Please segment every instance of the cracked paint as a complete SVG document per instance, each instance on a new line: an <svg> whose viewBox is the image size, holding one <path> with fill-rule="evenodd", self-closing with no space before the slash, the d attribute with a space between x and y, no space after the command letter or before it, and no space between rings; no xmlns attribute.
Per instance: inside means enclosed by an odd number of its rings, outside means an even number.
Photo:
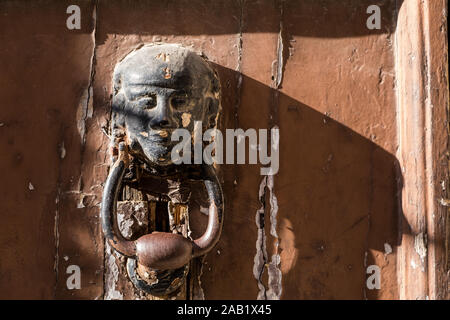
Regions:
<svg viewBox="0 0 450 320"><path fill-rule="evenodd" d="M63 159L64 159L66 155L66 151L65 146L63 141L60 147L60 158Z"/></svg>
<svg viewBox="0 0 450 320"><path fill-rule="evenodd" d="M278 251L279 247L279 238L277 232L277 223L278 205L277 198L274 193L274 175L268 175L262 179L259 189L259 197L261 204L261 208L257 210L256 217L256 222L258 230L258 237L256 243L257 251L254 260L254 264L253 273L258 282L259 291L257 296L258 300L276 300L280 299L282 291L282 273L280 268L281 262L280 256ZM273 97L274 101L273 110L270 119L273 119L277 112L279 92L278 91L281 86L283 77L283 71L286 62L284 58L285 52L283 20L283 3L280 6L280 18L279 31L277 41L277 55L276 59L272 64L272 86L276 89ZM275 240L275 252L271 257L269 262L267 251L266 237L264 225L266 206L266 198L268 190L270 209L270 234ZM262 282L262 277L265 267L267 267L268 277L268 281L267 288ZM279 149L279 135L271 143L275 149ZM278 129L276 125L272 127Z"/></svg>
<svg viewBox="0 0 450 320"><path fill-rule="evenodd" d="M115 252L113 253L108 243L106 241L106 249L107 257L105 260L106 267L105 276L105 284L104 282L105 289L105 293L104 300L123 300L123 294L117 290L116 285L118 281L119 277L119 268L116 262L117 257Z"/></svg>
<svg viewBox="0 0 450 320"><path fill-rule="evenodd" d="M258 234L256 244L256 253L254 259L253 275L257 281L257 283L259 290L257 297L258 300L279 300L282 292L282 274L280 268L280 256L278 252L279 244L279 238L276 230L277 226L277 219L278 208L277 199L273 192L274 183L273 180L273 176L264 176L261 182L259 190L259 196L261 207L257 210L255 218L256 226L257 224ZM266 202L267 190L269 193L270 215L270 233L275 239L275 254L271 255L270 262L268 258L264 221L266 208ZM268 273L268 280L267 289L262 280L262 276L267 266Z"/></svg>
<svg viewBox="0 0 450 320"><path fill-rule="evenodd" d="M280 268L280 256L278 252L279 246L279 238L276 230L277 228L277 221L278 205L277 198L274 193L274 175L267 176L267 187L269 191L270 215L270 233L275 239L275 254L272 255L271 260L268 266L268 277L269 275L268 284L267 299L272 300L279 300L282 292L282 274Z"/></svg>
<svg viewBox="0 0 450 320"><path fill-rule="evenodd" d="M55 284L54 289L56 293L56 288L58 283L59 269L59 244L60 240L59 223L59 211L58 206L60 199L60 192L61 194L60 188L58 188L55 200L56 207L55 211L54 224L54 239L55 253L54 264L55 280ZM64 259L66 258L65 256Z"/></svg>
<svg viewBox="0 0 450 320"><path fill-rule="evenodd" d="M182 116L182 123L183 127L188 127L191 121L191 117L192 115L188 113L183 113Z"/></svg>
<svg viewBox="0 0 450 320"><path fill-rule="evenodd" d="M414 237L414 249L415 251L419 256L422 263L422 268L424 269L425 260L427 256L427 238L426 234L422 233L420 233Z"/></svg>
<svg viewBox="0 0 450 320"><path fill-rule="evenodd" d="M90 77L89 82L87 87L84 91L80 99L76 116L78 132L79 132L82 145L84 145L86 138L86 121L92 117L93 113L93 93L94 67L95 60L96 40L96 31L97 21L96 6L94 6L93 11L92 19L93 19L94 26L93 30L91 34L91 38L94 45L92 51L89 71Z"/></svg>
<svg viewBox="0 0 450 320"><path fill-rule="evenodd" d="M265 236L264 223L265 201L265 191L267 183L267 176L264 176L260 184L258 197L262 206L257 210L255 217L256 224L258 232L257 236L256 245L256 253L254 259L253 274L257 282L258 287L259 291L257 295L258 300L266 300L266 289L262 281L262 277L267 259L267 254Z"/></svg>
<svg viewBox="0 0 450 320"><path fill-rule="evenodd" d="M204 258L202 258L202 260L200 264L199 270L197 278L198 284L198 290L195 290L193 293L193 300L205 300L205 296L204 291L202 287L202 284L201 277L203 273L204 263L203 264Z"/></svg>
<svg viewBox="0 0 450 320"><path fill-rule="evenodd" d="M385 255L388 255L392 253L392 248L390 244L388 243L384 243L384 247Z"/></svg>

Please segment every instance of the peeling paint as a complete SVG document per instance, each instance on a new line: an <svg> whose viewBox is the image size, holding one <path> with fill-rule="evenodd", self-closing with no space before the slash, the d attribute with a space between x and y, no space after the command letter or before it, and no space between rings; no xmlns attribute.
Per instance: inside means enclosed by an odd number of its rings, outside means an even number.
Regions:
<svg viewBox="0 0 450 320"><path fill-rule="evenodd" d="M205 296L204 291L202 287L201 277L203 273L203 268L204 268L203 264L204 258L203 256L202 263L200 263L200 266L197 278L198 284L198 290L195 291L195 295L193 296L193 300L205 300Z"/></svg>
<svg viewBox="0 0 450 320"><path fill-rule="evenodd" d="M159 130L158 132L159 136L163 137L164 138L168 137L169 136L169 132L166 130Z"/></svg>
<svg viewBox="0 0 450 320"><path fill-rule="evenodd" d="M392 253L392 248L390 244L386 243L384 243L384 247L385 255L388 255Z"/></svg>
<svg viewBox="0 0 450 320"><path fill-rule="evenodd" d="M256 245L256 253L254 259L253 274L257 282L258 287L259 291L257 295L258 300L266 300L266 289L262 281L262 277L267 259L267 254L265 237L264 224L265 200L265 196L267 181L267 176L264 176L260 184L258 197L261 204L261 207L256 211L255 220L258 232L257 236Z"/></svg>
<svg viewBox="0 0 450 320"><path fill-rule="evenodd" d="M415 251L419 256L421 260L423 266L424 262L425 264L425 259L427 256L427 235L424 233L422 232L415 236L414 241L414 249Z"/></svg>
<svg viewBox="0 0 450 320"><path fill-rule="evenodd" d="M93 103L91 98L93 93L92 83L89 83L88 88L86 88L81 97L76 116L77 120L77 126L80 136L82 145L85 143L86 133L86 121L92 117Z"/></svg>
<svg viewBox="0 0 450 320"><path fill-rule="evenodd" d="M282 275L281 271L279 267L281 262L280 256L277 252L277 254L272 255L271 260L268 266L268 289L266 295L268 300L279 300L281 296L282 290ZM278 250L278 243L277 248Z"/></svg>
<svg viewBox="0 0 450 320"><path fill-rule="evenodd" d="M413 259L411 259L410 264L413 269L416 269L417 267L417 265Z"/></svg>
<svg viewBox="0 0 450 320"><path fill-rule="evenodd" d="M269 195L270 211L270 233L275 239L275 254L271 258L268 268L268 284L267 299L274 300L280 299L282 291L282 274L280 268L280 256L278 252L279 246L279 238L276 230L277 226L277 219L278 207L277 198L274 193L274 175L267 176L267 187L270 193Z"/></svg>
<svg viewBox="0 0 450 320"><path fill-rule="evenodd" d="M279 300L282 292L282 274L280 268L280 256L278 252L279 244L278 235L276 230L277 224L277 218L278 208L277 199L273 192L273 188L274 184L273 180L273 176L264 176L260 184L258 197L259 196L261 206L256 213L255 220L258 231L258 234L256 244L256 253L254 259L253 274L257 282L259 291L257 295L257 300ZM266 199L267 191L269 192L270 214L270 233L275 239L275 254L272 255L269 263L268 259L265 228L264 223L266 207ZM266 267L268 270L268 280L267 289L262 280L262 276Z"/></svg>
<svg viewBox="0 0 450 320"><path fill-rule="evenodd" d="M66 151L65 146L63 141L60 147L60 158L63 159L64 159L66 155Z"/></svg>
<svg viewBox="0 0 450 320"><path fill-rule="evenodd" d="M132 233L132 229L131 229L134 223L133 224L133 220L129 219L126 218L125 214L118 212L117 213L117 219L119 227L123 236L127 238L131 237Z"/></svg>
<svg viewBox="0 0 450 320"><path fill-rule="evenodd" d="M170 61L169 54L163 53L159 53L156 57L156 58L161 60L165 62L169 62Z"/></svg>
<svg viewBox="0 0 450 320"><path fill-rule="evenodd" d="M183 127L187 127L190 124L191 118L192 115L188 113L183 113L181 119L182 117L182 123Z"/></svg>
<svg viewBox="0 0 450 320"><path fill-rule="evenodd" d="M117 290L116 291L116 287L119 277L119 268L117 264L116 265L116 260L115 253L112 252L111 248L106 241L106 249L107 257L105 260L106 265L105 278L105 293L104 300L123 300L123 294Z"/></svg>
<svg viewBox="0 0 450 320"><path fill-rule="evenodd" d="M136 234L144 233L147 229L148 224L148 220L147 218L149 213L146 201L120 201L117 205L117 221L119 229L121 233L125 238L129 238Z"/></svg>
<svg viewBox="0 0 450 320"><path fill-rule="evenodd" d="M194 151L197 146L197 141L202 141L202 123L199 121L194 121L194 125L193 138ZM195 154L195 151L194 152Z"/></svg>
<svg viewBox="0 0 450 320"><path fill-rule="evenodd" d="M60 240L59 223L59 211L58 206L60 198L60 194L61 192L59 187L58 187L55 200L56 207L55 211L54 224L54 234L55 254L54 262L55 282L55 286L54 291L56 294L57 283L58 285L59 267L59 244Z"/></svg>
<svg viewBox="0 0 450 320"><path fill-rule="evenodd" d="M171 70L169 68L165 68L164 71L164 78L166 79L170 79L171 77Z"/></svg>
<svg viewBox="0 0 450 320"><path fill-rule="evenodd" d="M93 11L93 15L92 17L94 26L93 30L91 34L91 38L94 45L93 46L90 64L90 76L88 85L81 96L77 111L76 117L77 121L77 128L80 135L81 144L84 145L86 137L86 121L93 117L93 83L95 71L94 70L94 66L96 58L96 39L97 19L96 6L94 6Z"/></svg>
<svg viewBox="0 0 450 320"><path fill-rule="evenodd" d="M259 291L257 297L258 300L267 299L273 300L280 299L282 291L282 273L280 268L281 260L279 253L279 240L277 232L277 221L278 207L277 198L274 193L274 175L269 175L264 177L260 184L259 191L259 199L261 203L261 208L257 210L255 219L258 230L258 235L256 243L256 253L254 259L253 273L258 285ZM280 18L279 31L277 41L277 54L276 59L272 64L272 82L271 86L276 89L273 98L273 106L274 110L270 117L270 119L275 121L278 105L278 91L281 87L283 76L283 71L286 62L284 58L285 52L285 40L283 24L283 3L280 3ZM275 250L269 261L267 251L265 228L264 224L266 208L267 208L266 200L267 192L269 193L270 217L270 234L275 240L274 246ZM267 289L262 281L262 277L265 267L267 267L268 277ZM271 144L278 150L279 140L278 135ZM272 127L279 129L276 125Z"/></svg>
<svg viewBox="0 0 450 320"><path fill-rule="evenodd" d="M283 6L283 2L281 2L279 7L280 11L280 16L279 31L277 39L277 56L275 61L273 61L272 68L272 87L279 89L281 88L283 77L283 70L284 70L287 58L291 57L288 38L286 37L283 22L284 10Z"/></svg>
<svg viewBox="0 0 450 320"><path fill-rule="evenodd" d="M84 194L80 194L79 197L79 201L77 203L77 209L80 209L85 208L84 201L84 196L85 198Z"/></svg>
<svg viewBox="0 0 450 320"><path fill-rule="evenodd" d="M207 207L200 206L199 211L203 214L208 216L209 214L209 208Z"/></svg>
<svg viewBox="0 0 450 320"><path fill-rule="evenodd" d="M278 39L277 54L278 55L276 63L277 69L275 81L276 88L279 88L281 84L283 76L284 59L283 58L283 49L284 51L282 32L283 32L282 21L281 19L280 22L280 30L278 35Z"/></svg>

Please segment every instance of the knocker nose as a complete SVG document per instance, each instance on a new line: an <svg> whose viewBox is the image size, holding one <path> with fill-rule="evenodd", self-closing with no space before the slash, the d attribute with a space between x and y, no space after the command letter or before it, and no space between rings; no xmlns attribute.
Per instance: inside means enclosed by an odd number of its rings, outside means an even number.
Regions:
<svg viewBox="0 0 450 320"><path fill-rule="evenodd" d="M169 126L169 122L168 118L164 118L160 120L158 125L163 128L165 128Z"/></svg>
<svg viewBox="0 0 450 320"><path fill-rule="evenodd" d="M171 128L175 127L175 121L174 121L172 112L169 100L167 97L158 97L158 103L157 107L155 111L155 114L150 123L150 124L153 129L166 128Z"/></svg>

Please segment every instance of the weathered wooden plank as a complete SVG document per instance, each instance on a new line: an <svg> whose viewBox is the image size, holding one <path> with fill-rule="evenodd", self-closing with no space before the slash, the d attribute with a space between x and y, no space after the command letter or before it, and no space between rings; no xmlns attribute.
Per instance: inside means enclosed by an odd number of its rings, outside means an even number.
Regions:
<svg viewBox="0 0 450 320"><path fill-rule="evenodd" d="M398 244L396 228L398 214L396 181L398 174L395 153L397 147L396 124L396 104L394 88L394 55L393 40L395 7L393 1L380 1L382 30L370 30L366 28L367 10L372 1L299 1L285 3L283 21L285 46L289 50L283 73L278 111L280 131L280 172L275 178L274 192L278 200L278 233L281 239L281 269L283 276L283 298L318 299L332 299L397 298L397 289L395 248ZM366 268L374 263L382 269L382 285L380 290L368 290ZM394 249L392 253L387 254L384 247L385 243Z"/></svg>
<svg viewBox="0 0 450 320"><path fill-rule="evenodd" d="M398 102L400 147L398 153L403 175L402 204L404 215L400 228L402 245L399 254L399 295L401 299L449 299L449 278L445 243L448 239L448 209L442 200L447 198L448 186L448 89L440 90L448 84L448 75L447 56L442 53L447 51L445 22L447 13L445 1L405 1L399 8L396 55L396 73L398 80Z"/></svg>
<svg viewBox="0 0 450 320"><path fill-rule="evenodd" d="M237 19L239 12L235 1L217 1L213 3L205 1L185 1L163 2L131 1L118 1L111 3L100 1L98 6L97 53L96 75L94 83L94 94L97 107L108 109L110 101L111 87L111 78L115 64L127 54L140 45L155 42L180 43L204 54L217 67L222 84L225 88L222 102L225 118L221 122L233 121L234 95L237 79L236 75L228 70L236 67L238 59L238 28ZM189 208L190 224L192 228L192 237L198 235L198 230L193 226L201 226L206 222L204 215ZM198 282L190 289L189 296L202 299L203 295L197 274L190 278ZM227 183L232 186L232 181Z"/></svg>
<svg viewBox="0 0 450 320"><path fill-rule="evenodd" d="M101 294L102 287L95 283L101 275L102 257L96 249L89 240L96 234L95 212L77 208L78 196L85 195L85 201L95 206L95 199L90 195L93 191L80 189L78 184L82 159L82 141L76 119L76 111L87 106L85 94L90 81L90 68L93 45L92 37L92 7L90 2L79 3L84 18L80 30L68 31L65 22L67 18L66 9L72 2L66 1L40 1L30 2L2 1L0 5L1 74L0 143L4 151L0 157L2 172L1 201L0 208L2 219L0 237L0 297L11 299L50 299L56 297L81 297L76 293L93 298ZM66 269L71 263L82 266L81 289L69 291L66 286ZM88 261L90 266L84 269L83 264ZM66 224L68 217L71 222L70 227ZM100 265L100 274L95 273Z"/></svg>
<svg viewBox="0 0 450 320"><path fill-rule="evenodd" d="M267 268L274 249L271 244L269 209L271 205L264 199L267 192L263 186L266 179L260 172L261 164L244 164L235 165L232 177L233 188L226 191L230 200L227 204L224 231L222 237L226 242L206 258L203 279L206 297L214 299L263 299L267 297L266 291L270 290ZM240 3L240 33L239 62L237 72L239 79L234 123L225 128L256 129L271 129L270 119L273 102L273 90L274 69L277 58L277 51L279 20L279 10L277 1L246 1ZM248 150L258 150L257 145L250 145L250 141L246 138L246 163L249 161ZM236 283L239 283L239 292L236 291Z"/></svg>

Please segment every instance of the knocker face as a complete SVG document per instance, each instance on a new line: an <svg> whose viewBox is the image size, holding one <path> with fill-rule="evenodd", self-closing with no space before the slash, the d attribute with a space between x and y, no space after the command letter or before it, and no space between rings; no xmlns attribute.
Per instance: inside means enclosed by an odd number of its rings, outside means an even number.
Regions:
<svg viewBox="0 0 450 320"><path fill-rule="evenodd" d="M219 109L219 84L217 76L206 61L195 53L178 45L170 44L145 46L131 53L117 65L114 72L113 129L116 140L123 140L130 146L131 152L142 160L152 165L166 166L171 164L171 150L179 141L171 141L172 132L179 128L184 128L193 133L195 121L202 121L204 130L214 126Z"/></svg>
<svg viewBox="0 0 450 320"><path fill-rule="evenodd" d="M110 246L127 258L127 273L136 288L155 295L165 295L171 293L182 285L189 269L189 261L210 251L218 241L221 233L223 221L223 196L220 184L213 166L205 165L194 167L197 174L189 178L202 180L209 200L208 225L202 236L196 239L191 239L186 232L171 232L175 229L157 231L156 229L133 240L124 238L120 231L116 215L125 173L130 166L144 162L149 166L141 166L140 177L158 172L172 172L172 184L176 180L180 183L189 176L181 174L185 168L190 174L189 167L179 166L180 170L172 170L171 154L173 147L181 142L172 140L172 133L178 129L184 129L190 132L192 138L199 128L193 123L201 121L203 130L215 127L220 109L220 89L218 77L205 59L190 50L174 44L144 46L131 53L115 67L113 78L114 86L112 106L112 121L113 143L118 152L117 158L111 167L104 187L101 206L102 228ZM134 183L141 184L136 189L152 194L150 186L137 179ZM179 191L171 189L170 200ZM134 157L130 165L130 154ZM171 226L177 227L174 221Z"/></svg>

